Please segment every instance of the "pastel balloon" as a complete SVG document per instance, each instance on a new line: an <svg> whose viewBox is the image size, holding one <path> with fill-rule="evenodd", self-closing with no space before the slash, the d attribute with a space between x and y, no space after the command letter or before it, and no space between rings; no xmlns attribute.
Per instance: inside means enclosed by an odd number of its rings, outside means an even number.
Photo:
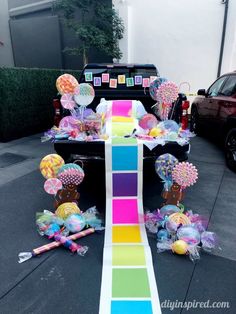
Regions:
<svg viewBox="0 0 236 314"><path fill-rule="evenodd" d="M62 95L61 99L60 101L63 108L71 110L74 109L74 108L76 104L74 100L73 99L73 95L71 94L65 93L67 94Z"/></svg>
<svg viewBox="0 0 236 314"><path fill-rule="evenodd" d="M57 194L58 190L62 189L62 183L59 179L55 178L50 178L46 180L44 184L44 189L48 194L55 195Z"/></svg>
<svg viewBox="0 0 236 314"><path fill-rule="evenodd" d="M171 247L173 252L177 254L182 255L186 254L188 250L188 245L185 241L181 240L178 240L174 242Z"/></svg>
<svg viewBox="0 0 236 314"><path fill-rule="evenodd" d="M70 202L67 202L60 205L55 212L56 215L61 218L65 220L66 218L72 214L80 214L80 210L78 206L74 203Z"/></svg>
<svg viewBox="0 0 236 314"><path fill-rule="evenodd" d="M164 130L166 130L174 132L178 132L180 128L180 126L173 120L166 120L161 122L160 122L158 126L160 128Z"/></svg>
<svg viewBox="0 0 236 314"><path fill-rule="evenodd" d="M56 81L56 87L59 93L62 95L66 93L70 93L73 94L75 90L75 89L79 84L75 77L69 74L64 74L60 76L59 76Z"/></svg>
<svg viewBox="0 0 236 314"><path fill-rule="evenodd" d="M40 163L40 170L42 175L47 179L56 177L59 170L65 163L62 157L57 154L49 154L42 159Z"/></svg>
<svg viewBox="0 0 236 314"><path fill-rule="evenodd" d="M156 127L158 123L157 118L152 114L145 114L139 121L139 125L142 129L147 130L148 130L152 129Z"/></svg>
<svg viewBox="0 0 236 314"><path fill-rule="evenodd" d="M92 85L91 85L87 83L83 83L79 85L75 90L74 98L77 104L83 107L85 107L90 104L91 104L95 96L95 92Z"/></svg>

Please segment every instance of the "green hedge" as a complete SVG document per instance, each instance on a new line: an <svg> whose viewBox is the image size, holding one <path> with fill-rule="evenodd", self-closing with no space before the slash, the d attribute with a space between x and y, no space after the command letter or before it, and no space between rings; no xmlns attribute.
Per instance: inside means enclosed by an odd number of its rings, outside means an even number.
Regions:
<svg viewBox="0 0 236 314"><path fill-rule="evenodd" d="M51 127L53 124L54 109L53 111L52 101L57 94L55 83L58 76L64 73L69 73L73 75L78 79L81 71L56 70L48 69L37 69L15 68L0 68L0 141L6 141L14 139L44 131Z"/></svg>

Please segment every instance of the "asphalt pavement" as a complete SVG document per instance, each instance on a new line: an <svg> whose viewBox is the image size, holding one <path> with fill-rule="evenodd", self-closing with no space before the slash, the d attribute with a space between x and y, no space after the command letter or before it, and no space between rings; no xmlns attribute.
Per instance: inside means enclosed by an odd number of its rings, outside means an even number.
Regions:
<svg viewBox="0 0 236 314"><path fill-rule="evenodd" d="M45 314L61 313L98 314L101 282L103 245L104 238L103 234L94 234L80 240L80 244L89 246L89 251L84 258L69 253L62 248L46 253L39 257L30 260L22 264L18 264L18 252L28 251L43 244L48 243L48 240L39 236L35 227L35 213L45 209L52 210L53 198L44 192L43 186L44 180L38 169L39 162L47 153L53 153L53 143L41 143L39 134L29 137L7 143L0 143L0 228L1 232L0 249L0 314L36 313ZM157 254L156 249L156 239L150 235L149 243L152 250L154 269L163 313L236 313L236 251L235 247L236 237L235 229L236 223L236 175L225 167L224 155L218 146L203 138L197 137L192 140L191 151L189 159L199 169L199 180L195 185L187 190L184 202L185 206L197 213L205 215L209 220L209 229L216 232L219 240L217 249L213 254L201 253L201 260L195 264L191 262L187 256L178 256L168 252ZM81 197L80 204L81 209L85 210L91 206L96 205L101 213L105 214L105 186L104 165L100 163L91 165L85 169L86 177L80 188ZM144 165L144 187L143 196L145 208L153 210L160 205L161 184L153 169L148 165ZM227 308L210 308L214 302L224 302ZM186 302L185 306L189 305L190 309L182 308L179 302ZM219 303L215 303L214 306L223 306ZM205 302L202 306L196 302Z"/></svg>

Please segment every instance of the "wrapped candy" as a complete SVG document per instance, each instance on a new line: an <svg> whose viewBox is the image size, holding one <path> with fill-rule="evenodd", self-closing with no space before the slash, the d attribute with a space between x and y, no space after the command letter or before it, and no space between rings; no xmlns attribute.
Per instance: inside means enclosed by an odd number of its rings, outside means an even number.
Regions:
<svg viewBox="0 0 236 314"><path fill-rule="evenodd" d="M216 244L217 241L216 236L214 232L204 231L201 235L201 239L202 249L208 252L209 252L215 248Z"/></svg>
<svg viewBox="0 0 236 314"><path fill-rule="evenodd" d="M79 232L79 231L83 230L86 224L85 218L80 214L73 214L69 216L68 216L65 221L64 224L67 230L68 230L73 233Z"/></svg>
<svg viewBox="0 0 236 314"><path fill-rule="evenodd" d="M77 252L78 255L84 256L88 250L88 247L86 246L82 246L77 244L73 241L67 237L64 236L60 234L56 234L54 237L55 241L60 242L63 246L67 248L72 252Z"/></svg>
<svg viewBox="0 0 236 314"><path fill-rule="evenodd" d="M187 244L192 245L197 245L200 243L201 239L200 233L199 233L197 229L190 225L184 225L179 228L177 232L177 236L179 240L184 240Z"/></svg>

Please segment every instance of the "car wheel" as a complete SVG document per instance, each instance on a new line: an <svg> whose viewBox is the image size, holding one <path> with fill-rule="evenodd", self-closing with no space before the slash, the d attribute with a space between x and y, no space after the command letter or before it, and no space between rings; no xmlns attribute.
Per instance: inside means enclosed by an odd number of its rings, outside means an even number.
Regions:
<svg viewBox="0 0 236 314"><path fill-rule="evenodd" d="M191 132L193 132L198 135L200 134L199 120L199 116L196 108L194 106L191 111L190 129Z"/></svg>
<svg viewBox="0 0 236 314"><path fill-rule="evenodd" d="M226 162L228 167L235 172L236 172L236 128L234 128L229 131L226 137L225 144L225 152Z"/></svg>

